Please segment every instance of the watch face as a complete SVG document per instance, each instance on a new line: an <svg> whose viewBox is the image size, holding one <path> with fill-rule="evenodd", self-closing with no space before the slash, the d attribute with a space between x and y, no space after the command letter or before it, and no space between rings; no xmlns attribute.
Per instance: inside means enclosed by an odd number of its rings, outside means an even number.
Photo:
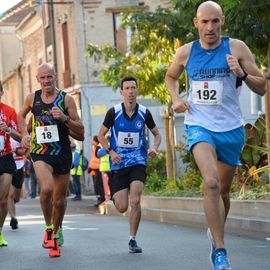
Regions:
<svg viewBox="0 0 270 270"><path fill-rule="evenodd" d="M65 124L69 122L70 118L69 116L66 116L66 118L63 123Z"/></svg>
<svg viewBox="0 0 270 270"><path fill-rule="evenodd" d="M243 70L244 74L245 75L240 78L244 81L247 77L248 75L248 74L245 70Z"/></svg>

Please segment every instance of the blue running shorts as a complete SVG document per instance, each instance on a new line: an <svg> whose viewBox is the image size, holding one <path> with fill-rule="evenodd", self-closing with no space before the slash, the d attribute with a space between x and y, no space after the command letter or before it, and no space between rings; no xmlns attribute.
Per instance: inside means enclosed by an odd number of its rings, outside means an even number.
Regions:
<svg viewBox="0 0 270 270"><path fill-rule="evenodd" d="M189 147L188 148L191 153L194 145L200 142L206 142L210 144L215 148L217 155L218 160L222 161L227 164L231 166L237 166L241 165L240 158L241 153L245 142L245 131L243 126L226 132L214 132L199 126L185 125L184 129L187 137Z"/></svg>

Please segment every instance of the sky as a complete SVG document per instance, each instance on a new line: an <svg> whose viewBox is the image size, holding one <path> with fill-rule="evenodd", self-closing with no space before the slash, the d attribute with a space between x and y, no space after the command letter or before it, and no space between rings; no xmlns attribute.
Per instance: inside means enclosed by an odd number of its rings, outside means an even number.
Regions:
<svg viewBox="0 0 270 270"><path fill-rule="evenodd" d="M0 14L4 13L6 11L10 8L14 6L19 2L22 0L0 0Z"/></svg>

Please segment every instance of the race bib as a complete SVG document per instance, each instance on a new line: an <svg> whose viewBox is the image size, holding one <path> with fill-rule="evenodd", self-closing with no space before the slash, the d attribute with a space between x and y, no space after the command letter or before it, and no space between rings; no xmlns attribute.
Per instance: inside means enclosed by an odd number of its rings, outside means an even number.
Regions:
<svg viewBox="0 0 270 270"><path fill-rule="evenodd" d="M36 132L37 142L38 144L43 143L50 143L59 141L59 135L57 125L50 125L48 126L40 126L36 127Z"/></svg>
<svg viewBox="0 0 270 270"><path fill-rule="evenodd" d="M1 135L0 138L0 151L4 150L5 145L4 140L4 136Z"/></svg>
<svg viewBox="0 0 270 270"><path fill-rule="evenodd" d="M192 81L192 94L193 102L194 104L209 105L218 105L222 103L223 83L222 81Z"/></svg>
<svg viewBox="0 0 270 270"><path fill-rule="evenodd" d="M139 134L137 131L136 133L132 132L118 132L118 138L117 145L120 147L126 147L131 148L138 147L139 143Z"/></svg>

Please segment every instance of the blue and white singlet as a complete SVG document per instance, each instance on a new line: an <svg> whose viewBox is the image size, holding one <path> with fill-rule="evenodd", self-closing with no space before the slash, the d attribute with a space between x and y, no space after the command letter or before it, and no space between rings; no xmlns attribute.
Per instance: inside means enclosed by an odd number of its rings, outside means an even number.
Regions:
<svg viewBox="0 0 270 270"><path fill-rule="evenodd" d="M231 54L229 38L227 37L222 37L220 45L214 49L210 50L207 50L201 47L199 40L193 42L189 58L186 65L186 69L189 79L189 86L190 84L188 101L190 105L190 109L186 111L185 120L185 124L190 125L196 125L201 126L212 131L223 132L235 129L243 125L242 115L240 107L239 98L242 82L231 72L226 59L226 54Z"/></svg>
<svg viewBox="0 0 270 270"><path fill-rule="evenodd" d="M131 119L127 119L124 114L121 104L117 104L119 105L114 106L115 114L114 124L111 129L110 149L112 149L120 155L121 155L121 162L117 164L113 164L110 160L111 170L117 170L131 166L137 165L139 164L146 165L147 155L147 146L145 136L145 121L146 109L143 105L139 105L138 111L136 116Z"/></svg>

